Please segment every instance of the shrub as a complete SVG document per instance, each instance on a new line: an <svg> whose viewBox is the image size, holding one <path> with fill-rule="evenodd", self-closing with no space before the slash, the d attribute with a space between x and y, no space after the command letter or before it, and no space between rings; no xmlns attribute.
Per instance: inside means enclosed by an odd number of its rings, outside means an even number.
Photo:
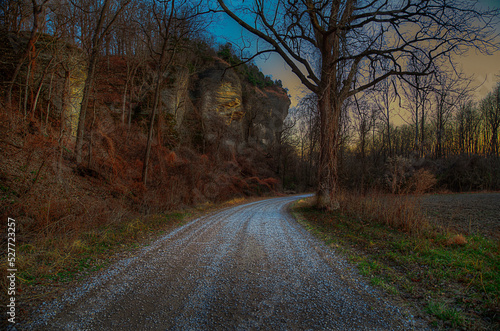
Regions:
<svg viewBox="0 0 500 331"><path fill-rule="evenodd" d="M459 234L452 236L446 242L447 245L463 245L467 244L467 240L466 239L463 235Z"/></svg>
<svg viewBox="0 0 500 331"><path fill-rule="evenodd" d="M411 176L413 171L410 160L401 156L397 156L393 158L388 158L386 165L385 182L388 187L390 192L394 194L398 194L402 192L406 185L408 180Z"/></svg>
<svg viewBox="0 0 500 331"><path fill-rule="evenodd" d="M500 163L498 158L494 157L484 157L477 155L470 156L463 155L452 158L439 160L441 170L438 176L439 185L447 188L453 191L490 190L496 190L500 189Z"/></svg>
<svg viewBox="0 0 500 331"><path fill-rule="evenodd" d="M411 193L421 194L429 192L437 183L437 180L434 174L427 170L423 169L419 169L419 170L415 172L412 176L410 180L409 191Z"/></svg>

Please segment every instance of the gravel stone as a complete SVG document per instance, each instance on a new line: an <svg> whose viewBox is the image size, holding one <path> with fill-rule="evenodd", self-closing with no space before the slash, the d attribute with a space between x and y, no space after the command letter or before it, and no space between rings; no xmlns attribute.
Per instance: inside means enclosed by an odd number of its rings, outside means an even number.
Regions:
<svg viewBox="0 0 500 331"><path fill-rule="evenodd" d="M403 309L387 303L377 290L366 284L358 275L354 267L303 229L287 212L287 206L304 195L264 200L226 209L195 220L164 236L132 257L121 260L80 286L67 292L59 299L41 305L33 319L19 326L23 329L62 330L205 330L213 329L254 330L315 330L319 329L340 330L403 330L419 328L409 313L402 314Z"/></svg>

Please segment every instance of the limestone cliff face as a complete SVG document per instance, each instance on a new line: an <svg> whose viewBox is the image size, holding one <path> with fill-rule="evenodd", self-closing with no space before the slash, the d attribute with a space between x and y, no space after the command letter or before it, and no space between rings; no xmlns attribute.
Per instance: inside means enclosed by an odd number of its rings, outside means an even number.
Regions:
<svg viewBox="0 0 500 331"><path fill-rule="evenodd" d="M205 116L212 112L216 113L220 116L226 118L229 124L235 116L241 118L243 109L242 104L242 85L239 77L232 69L228 69L229 66L221 60L216 59L213 66L205 70L198 75L193 96L200 99L200 108Z"/></svg>
<svg viewBox="0 0 500 331"><path fill-rule="evenodd" d="M203 120L218 117L235 132L237 137L225 139L227 144L250 144L268 147L276 142L276 135L281 131L283 122L287 115L290 101L285 91L278 86L268 87L263 89L253 86L248 83L222 60L216 58L214 64L191 79L190 103L196 105L201 113Z"/></svg>
<svg viewBox="0 0 500 331"><path fill-rule="evenodd" d="M179 129L184 120L186 113L193 111L193 105L189 96L189 90L190 76L188 68L181 68L175 71L175 83L169 87L162 90L162 101L167 112L171 114L175 120L175 128Z"/></svg>
<svg viewBox="0 0 500 331"><path fill-rule="evenodd" d="M281 88L273 87L269 87L264 89L260 89L256 87L250 87L247 96L245 117L242 126L246 142L259 144L265 146L269 146L276 142L277 136L282 129L284 120L288 114L288 109L290 105L290 101L287 95Z"/></svg>
<svg viewBox="0 0 500 331"><path fill-rule="evenodd" d="M179 135L179 143L195 144L222 143L236 147L251 145L267 148L276 142L276 135L280 132L290 104L287 94L281 87L275 86L259 88L249 83L242 73L242 69L234 69L222 59L215 57L195 69L186 64L171 68L163 74L159 115L168 127L162 132L166 133L173 128ZM45 117L49 116L56 121L62 118L66 123L66 130L75 135L79 116L87 63L83 52L76 47L60 42L56 42L50 37L39 38L36 48L43 50L37 58L35 80L43 80L39 103L43 109ZM108 56L100 59L91 97L92 111L117 123L125 120L131 108L134 120L144 119L149 115L153 102L155 74L153 66L143 65L135 76L133 86L129 85L130 80L127 59L121 56ZM10 34L3 34L0 38L0 74L6 79L11 76L18 57L26 46L27 37ZM24 82L28 74L24 66L17 82ZM21 100L25 96L17 84L15 91ZM87 116L87 121L91 121L93 116Z"/></svg>

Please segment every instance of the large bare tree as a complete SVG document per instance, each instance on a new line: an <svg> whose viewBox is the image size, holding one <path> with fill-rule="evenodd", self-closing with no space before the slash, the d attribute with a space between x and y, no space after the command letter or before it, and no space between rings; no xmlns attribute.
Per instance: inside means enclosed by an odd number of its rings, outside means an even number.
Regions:
<svg viewBox="0 0 500 331"><path fill-rule="evenodd" d="M439 66L451 61L454 54L462 54L469 46L484 52L497 50L493 27L498 17L498 11L479 11L475 1L467 0L285 0L266 1L262 0L242 1L230 9L224 0L217 0L223 11L245 29L267 43L268 47L280 55L305 86L317 95L320 118L320 150L317 195L317 203L320 208L334 209L339 206L335 196L337 185L337 164L341 113L343 103L352 96L377 84L390 76L427 75L433 71L434 65ZM408 65L412 60L421 62L417 72Z"/></svg>

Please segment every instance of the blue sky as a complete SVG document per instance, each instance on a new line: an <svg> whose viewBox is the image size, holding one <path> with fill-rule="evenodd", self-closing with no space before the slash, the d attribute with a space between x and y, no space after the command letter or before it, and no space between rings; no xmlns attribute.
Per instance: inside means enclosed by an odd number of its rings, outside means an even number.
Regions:
<svg viewBox="0 0 500 331"><path fill-rule="evenodd" d="M489 93L500 78L494 75L500 75L500 52L493 55L476 54L475 52L469 52L468 56L457 59L460 66L467 75L474 75L475 85L483 85L477 89L476 98L480 98ZM309 92L300 82L298 78L294 75L278 54L273 54L266 59L260 58L256 58L255 62L264 74L272 76L275 79L279 79L283 82L283 86L289 89L292 98L292 106L295 106L302 97ZM216 38L219 43L224 43L226 40L234 43L239 43L241 39L242 35L248 39L252 37L230 18L224 14L218 14L214 22L210 27L210 31ZM491 8L500 8L500 0L479 0L480 5ZM253 49L249 48L247 52L251 53ZM500 26L498 30L500 34Z"/></svg>

